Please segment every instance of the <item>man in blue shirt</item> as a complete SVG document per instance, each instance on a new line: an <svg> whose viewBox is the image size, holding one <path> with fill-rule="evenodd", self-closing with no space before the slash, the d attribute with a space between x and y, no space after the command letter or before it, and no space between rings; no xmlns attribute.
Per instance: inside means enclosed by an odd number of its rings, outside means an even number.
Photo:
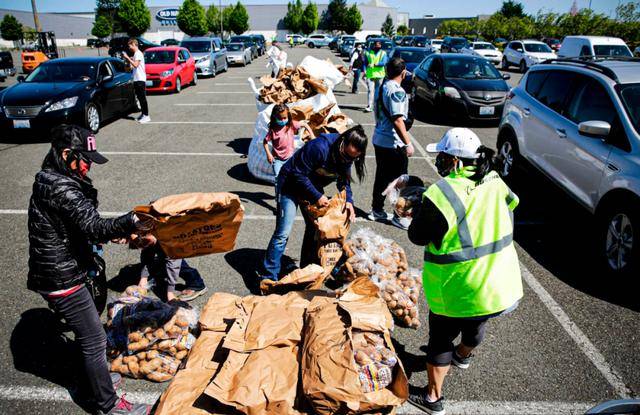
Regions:
<svg viewBox="0 0 640 415"><path fill-rule="evenodd" d="M363 180L365 175L365 159L368 139L362 127L358 125L340 134L323 134L303 146L284 164L278 176L278 207L275 231L272 236L263 262L262 279L278 280L281 267L281 261L295 218L298 205L316 204L320 206L328 206L329 200L324 194L324 187L335 181L339 190L345 190L347 198L346 208L351 221L355 220L355 212L350 184L351 180L351 167L354 165L359 182ZM317 262L317 246L315 246L315 226L305 209L301 209L306 225L303 240L300 262L301 267Z"/></svg>
<svg viewBox="0 0 640 415"><path fill-rule="evenodd" d="M380 88L375 100L376 104L375 108L376 124L373 138L376 160L376 172L373 190L372 209L368 216L370 220L379 221L385 221L389 219L384 209L385 198L382 194L391 181L404 174L408 174L408 158L414 154L414 148L404 123L408 116L408 98L401 84L406 74L405 62L400 58L394 58L386 64L387 79ZM403 223L395 214L391 223L406 230L408 224Z"/></svg>

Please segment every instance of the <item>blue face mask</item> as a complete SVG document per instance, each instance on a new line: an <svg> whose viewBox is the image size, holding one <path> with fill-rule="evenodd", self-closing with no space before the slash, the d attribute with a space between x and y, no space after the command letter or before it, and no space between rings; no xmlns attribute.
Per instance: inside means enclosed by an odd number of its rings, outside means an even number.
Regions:
<svg viewBox="0 0 640 415"><path fill-rule="evenodd" d="M281 119L276 119L276 122L278 126L283 127L287 125L289 121L288 119L280 120Z"/></svg>

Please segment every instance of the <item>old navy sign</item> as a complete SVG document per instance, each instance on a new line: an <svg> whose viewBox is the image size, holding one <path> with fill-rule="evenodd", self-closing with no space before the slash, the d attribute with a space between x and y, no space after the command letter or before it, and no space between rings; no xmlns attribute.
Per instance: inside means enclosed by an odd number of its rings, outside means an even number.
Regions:
<svg viewBox="0 0 640 415"><path fill-rule="evenodd" d="M178 8L163 8L165 9L158 10L156 14L156 18L160 23L162 25L177 25L176 19L178 14Z"/></svg>

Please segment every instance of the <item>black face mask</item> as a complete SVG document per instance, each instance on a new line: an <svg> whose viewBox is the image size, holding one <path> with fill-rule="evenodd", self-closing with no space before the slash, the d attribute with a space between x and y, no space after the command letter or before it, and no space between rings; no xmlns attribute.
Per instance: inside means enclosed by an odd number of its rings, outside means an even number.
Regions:
<svg viewBox="0 0 640 415"><path fill-rule="evenodd" d="M436 168L440 176L444 177L448 176L451 172L452 168L451 169L450 157L443 153L439 153L436 158L435 163Z"/></svg>

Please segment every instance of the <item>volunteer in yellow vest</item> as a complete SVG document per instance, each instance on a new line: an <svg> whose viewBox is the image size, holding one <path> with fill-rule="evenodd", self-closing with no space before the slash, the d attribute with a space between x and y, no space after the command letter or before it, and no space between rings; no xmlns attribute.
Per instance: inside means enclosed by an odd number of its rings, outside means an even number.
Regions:
<svg viewBox="0 0 640 415"><path fill-rule="evenodd" d="M380 41L374 42L373 48L365 53L365 74L368 90L368 104L364 111L367 112L371 112L373 108L376 92L386 75L385 66L387 64L388 58L386 52L382 49L382 45Z"/></svg>
<svg viewBox="0 0 640 415"><path fill-rule="evenodd" d="M493 169L494 151L483 146L475 133L467 128L454 128L447 131L439 143L427 145L427 151L437 153L436 167L443 178L425 190L421 206L415 212L407 234L413 243L425 246L423 280L426 299L429 307L429 341L426 355L428 379L426 392L409 396L410 402L430 414L444 415L442 386L451 364L462 369L468 368L472 357L471 353L482 341L488 319L512 311L523 296L522 284L518 258L513 243L513 212L519 200ZM453 342L460 334L462 339L456 347Z"/></svg>

